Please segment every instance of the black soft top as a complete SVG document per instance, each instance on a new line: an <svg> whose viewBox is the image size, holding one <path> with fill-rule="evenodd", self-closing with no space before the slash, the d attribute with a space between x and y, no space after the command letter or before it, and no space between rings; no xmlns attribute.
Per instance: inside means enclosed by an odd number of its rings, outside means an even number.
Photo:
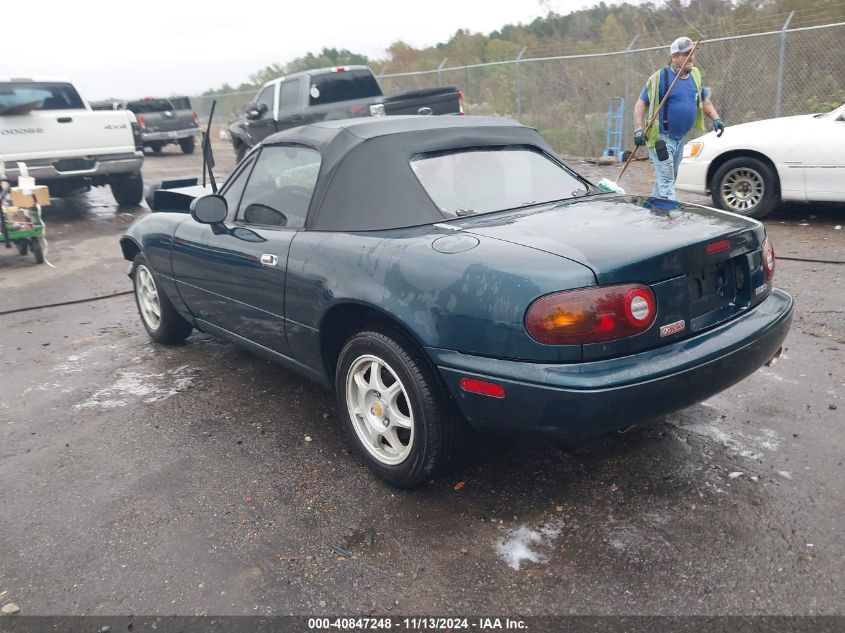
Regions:
<svg viewBox="0 0 845 633"><path fill-rule="evenodd" d="M366 231L401 228L438 222L446 219L423 188L410 167L410 158L416 154L468 147L512 145L532 145L554 157L553 151L536 130L506 118L476 117L389 116L321 122L277 133L266 138L262 145L293 143L309 146L320 152L322 161L306 224L307 229L334 231Z"/></svg>

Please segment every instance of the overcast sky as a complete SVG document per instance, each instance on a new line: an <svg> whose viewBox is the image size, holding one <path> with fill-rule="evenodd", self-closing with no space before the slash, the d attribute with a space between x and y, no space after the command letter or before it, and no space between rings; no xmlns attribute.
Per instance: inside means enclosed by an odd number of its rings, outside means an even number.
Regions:
<svg viewBox="0 0 845 633"><path fill-rule="evenodd" d="M400 40L420 48L446 41L459 28L488 33L510 23L528 23L550 10L565 13L598 3L590 0L347 0L228 2L161 0L135 0L128 2L45 0L23 4L19 23L12 11L5 11L7 22L3 27L3 52L0 58L0 75L23 76L46 75L70 78L89 101L109 97L128 98L176 93L195 94L227 82L236 85L247 80L250 74L273 62L286 62L310 52L318 53L323 47L344 48L379 59L391 43Z"/></svg>

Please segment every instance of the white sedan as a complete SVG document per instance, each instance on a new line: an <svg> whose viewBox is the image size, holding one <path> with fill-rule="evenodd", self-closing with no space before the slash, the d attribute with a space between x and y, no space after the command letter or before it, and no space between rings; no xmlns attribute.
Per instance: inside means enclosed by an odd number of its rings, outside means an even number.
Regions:
<svg viewBox="0 0 845 633"><path fill-rule="evenodd" d="M776 208L780 201L814 201L845 202L845 104L829 113L776 118L728 127L721 137L708 133L686 144L676 183L676 189L703 195L710 194L715 205L721 209L760 219Z"/></svg>

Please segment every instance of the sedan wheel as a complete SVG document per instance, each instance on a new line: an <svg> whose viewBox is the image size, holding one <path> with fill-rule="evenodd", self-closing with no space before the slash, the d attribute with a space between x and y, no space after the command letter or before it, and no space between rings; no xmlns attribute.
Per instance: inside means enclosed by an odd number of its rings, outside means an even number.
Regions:
<svg viewBox="0 0 845 633"><path fill-rule="evenodd" d="M389 329L361 331L350 338L341 350L335 376L337 395L348 436L371 470L390 485L411 488L429 479L449 464L460 441L458 437L465 428L465 424L430 361L414 341L402 333Z"/></svg>
<svg viewBox="0 0 845 633"><path fill-rule="evenodd" d="M132 276L136 303L143 324L150 337L159 343L170 344L183 342L190 334L194 326L176 310L165 293L157 285L155 275L144 255L140 253L134 257L134 270Z"/></svg>
<svg viewBox="0 0 845 633"><path fill-rule="evenodd" d="M726 162L716 171L711 184L712 197L716 206L731 212L755 218L762 218L773 210L779 202L778 181L776 173L772 167L761 160L751 157L737 157Z"/></svg>
<svg viewBox="0 0 845 633"><path fill-rule="evenodd" d="M762 176L751 168L738 168L731 171L726 175L721 184L721 195L730 209L742 213L754 208L759 204L763 197L765 190L765 186Z"/></svg>

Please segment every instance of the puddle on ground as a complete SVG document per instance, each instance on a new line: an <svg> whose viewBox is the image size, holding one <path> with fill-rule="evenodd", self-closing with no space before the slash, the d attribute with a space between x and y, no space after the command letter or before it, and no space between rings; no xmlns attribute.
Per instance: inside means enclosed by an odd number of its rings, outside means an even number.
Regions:
<svg viewBox="0 0 845 633"><path fill-rule="evenodd" d="M106 410L124 406L138 400L147 404L157 402L173 396L191 387L196 373L195 369L187 365L160 373L148 374L126 369L117 370L118 379L111 386L94 392L85 402L75 405L76 409L91 408L98 408Z"/></svg>

